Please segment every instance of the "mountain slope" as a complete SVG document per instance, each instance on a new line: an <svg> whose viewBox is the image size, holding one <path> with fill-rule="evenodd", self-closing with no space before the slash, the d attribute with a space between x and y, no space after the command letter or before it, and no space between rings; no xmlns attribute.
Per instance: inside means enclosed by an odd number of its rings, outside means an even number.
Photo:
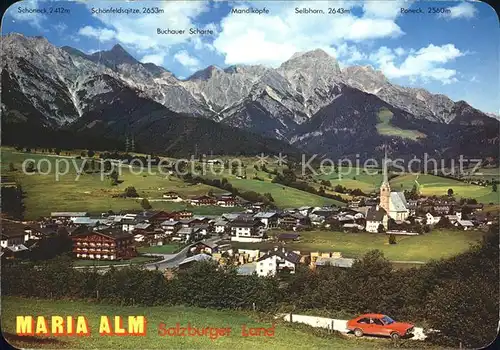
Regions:
<svg viewBox="0 0 500 350"><path fill-rule="evenodd" d="M118 44L109 50L88 54L67 46L58 49L43 37L26 37L17 33L2 37L1 67L2 75L2 111L6 117L3 122L85 131L119 138L132 131L144 134L143 144L156 150L167 148L161 142L174 140L173 130L181 135L178 144L189 148L198 138L205 139L197 125L205 125L207 134L234 133L243 144L269 146L270 142L256 136L256 134L281 140L312 152L328 155L358 152L373 153L381 142L392 143L399 153L414 154L425 150L435 154L448 154L464 148L465 144L457 146L457 140L469 140L472 149L484 145L481 154L497 155L499 122L463 101L455 102L443 95L432 94L423 89L407 88L390 83L382 73L368 66L340 68L337 60L321 50L295 54L276 69L259 66L233 66L223 69L212 66L197 72L187 79L180 80L167 70L150 63L141 63ZM396 131L394 135L380 132L378 114L382 108L392 112L392 119L385 121L386 129ZM417 132L427 137L409 139L397 134L398 128ZM196 132L184 134L177 125L182 125ZM250 132L242 134L233 128L243 129ZM186 121L190 117L197 117L200 121ZM215 138L213 142L224 142L224 138ZM283 143L278 141L273 147L282 147ZM148 132L156 137L148 139ZM189 135L195 139L182 138Z"/></svg>

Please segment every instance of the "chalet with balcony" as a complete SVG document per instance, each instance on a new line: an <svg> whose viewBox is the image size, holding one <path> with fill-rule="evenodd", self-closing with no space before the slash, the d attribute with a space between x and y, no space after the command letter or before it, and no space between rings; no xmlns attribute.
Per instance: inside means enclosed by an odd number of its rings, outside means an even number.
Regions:
<svg viewBox="0 0 500 350"><path fill-rule="evenodd" d="M309 218L299 213L286 213L281 216L279 226L284 229L291 229L295 230L301 228L309 227L311 226L311 222Z"/></svg>
<svg viewBox="0 0 500 350"><path fill-rule="evenodd" d="M244 220L238 219L233 221L229 225L231 229L231 241L248 242L262 242L265 238L265 226L262 222L255 220Z"/></svg>
<svg viewBox="0 0 500 350"><path fill-rule="evenodd" d="M77 258L84 259L118 260L131 258L137 255L137 254L134 244L134 238L132 234L118 230L107 230L105 231L91 231L71 237L73 242L73 252Z"/></svg>
<svg viewBox="0 0 500 350"><path fill-rule="evenodd" d="M258 212L258 213L254 215L254 219L261 221L266 229L277 228L279 224L279 214L275 212Z"/></svg>
<svg viewBox="0 0 500 350"><path fill-rule="evenodd" d="M269 252L260 257L257 261L256 267L256 271L257 275L262 277L269 276L273 276L279 273L287 272L288 273L295 273L296 267L300 262L301 256L293 252L287 252L283 249L280 250L276 247L275 250Z"/></svg>
<svg viewBox="0 0 500 350"><path fill-rule="evenodd" d="M217 201L216 199L207 195L201 195L203 196L198 196L193 198L192 197L190 201L191 205L196 206L200 206L215 205Z"/></svg>

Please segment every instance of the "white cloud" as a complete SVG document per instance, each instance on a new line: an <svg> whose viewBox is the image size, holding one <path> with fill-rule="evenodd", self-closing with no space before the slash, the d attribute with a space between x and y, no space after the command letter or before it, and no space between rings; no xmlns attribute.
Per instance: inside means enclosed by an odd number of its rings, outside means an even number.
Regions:
<svg viewBox="0 0 500 350"><path fill-rule="evenodd" d="M67 25L66 24L61 22L61 23L56 24L52 27L60 34L61 34L67 29Z"/></svg>
<svg viewBox="0 0 500 350"><path fill-rule="evenodd" d="M15 21L26 22L39 30L46 31L40 23L45 20L46 16L40 13L22 13L18 12L18 7L24 8L24 7L32 9L40 9L38 0L29 0L25 1L19 2L9 7L8 13Z"/></svg>
<svg viewBox="0 0 500 350"><path fill-rule="evenodd" d="M191 56L186 50L183 50L178 52L174 55L174 59L180 63L187 68L193 71L199 69L201 65L200 61L195 57Z"/></svg>
<svg viewBox="0 0 500 350"><path fill-rule="evenodd" d="M406 52L406 50L401 47L399 47L395 49L394 52L395 52L397 56L403 56Z"/></svg>
<svg viewBox="0 0 500 350"><path fill-rule="evenodd" d="M159 53L155 54L145 55L140 61L143 63L152 63L158 66L162 66L164 61L165 56L166 55L162 53Z"/></svg>
<svg viewBox="0 0 500 350"><path fill-rule="evenodd" d="M287 3L270 3L270 15L246 16L230 14L223 19L220 24L220 32L213 44L217 51L225 55L225 64L264 64L272 66L277 66L295 53L320 48L328 52L347 41L354 42L399 36L404 34L393 18L381 17L374 13L364 17L357 17L352 14L332 15L327 14L329 7L350 9L361 6L360 2L334 1L305 1L292 6ZM295 13L295 8L311 8L324 10L325 14L315 14L299 15ZM353 52L351 60L360 60L360 56ZM256 2L255 6L262 7L262 3Z"/></svg>
<svg viewBox="0 0 500 350"><path fill-rule="evenodd" d="M468 19L474 18L477 12L477 10L476 6L471 3L467 2L463 2L458 5L450 8L451 13L448 13L440 14L440 17L455 19L463 18Z"/></svg>
<svg viewBox="0 0 500 350"><path fill-rule="evenodd" d="M384 1L366 1L363 5L363 9L365 16L369 17L382 18L394 19L401 14L401 8L409 8L414 1L402 0L386 0Z"/></svg>
<svg viewBox="0 0 500 350"><path fill-rule="evenodd" d="M104 28L95 28L90 26L86 26L84 27L79 29L78 34L84 36L88 37L95 38L101 42L109 41L115 38L116 37L116 33L112 30Z"/></svg>
<svg viewBox="0 0 500 350"><path fill-rule="evenodd" d="M133 48L144 53L156 52L167 49L173 45L183 43L187 43L197 36L188 34L187 30L192 27L196 27L194 20L198 15L208 10L207 1L199 2L185 1L183 2L173 1L155 4L155 7L159 7L164 12L159 14L129 15L103 14L94 14L93 16L104 24L108 29L115 33L114 39L118 41L123 45ZM185 34L179 34L167 35L157 34L157 28L179 30L186 30ZM105 8L109 7L109 3L92 1L91 3L87 3L87 7L92 8ZM134 2L130 2L126 4L126 9L138 9L142 12L143 5ZM100 31L97 27L93 31ZM104 40L107 37L99 37Z"/></svg>
<svg viewBox="0 0 500 350"><path fill-rule="evenodd" d="M369 59L378 65L380 69L388 78L400 78L405 77L414 81L418 79L423 80L437 80L444 84L452 83L457 81L457 70L445 68L441 66L465 54L451 44L439 46L431 44L429 46L416 50L410 51L408 55L399 65L395 63L397 55L396 51L386 47L382 47L377 51L370 55Z"/></svg>

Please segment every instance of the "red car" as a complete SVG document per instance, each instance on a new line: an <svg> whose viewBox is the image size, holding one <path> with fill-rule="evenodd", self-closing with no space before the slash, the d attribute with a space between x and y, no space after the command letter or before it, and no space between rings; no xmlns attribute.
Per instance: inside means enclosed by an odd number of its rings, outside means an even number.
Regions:
<svg viewBox="0 0 500 350"><path fill-rule="evenodd" d="M347 329L354 332L357 337L361 337L365 334L370 335L389 336L396 341L402 337L410 336L414 330L414 325L409 323L397 322L385 315L381 314L364 314L347 322Z"/></svg>

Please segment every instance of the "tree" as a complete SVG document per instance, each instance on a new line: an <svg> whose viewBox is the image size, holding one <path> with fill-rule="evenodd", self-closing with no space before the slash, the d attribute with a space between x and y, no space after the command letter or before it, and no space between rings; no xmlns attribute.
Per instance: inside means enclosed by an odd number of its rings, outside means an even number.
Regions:
<svg viewBox="0 0 500 350"><path fill-rule="evenodd" d="M105 172L109 172L111 170L112 166L110 161L109 160L105 160L104 163L104 170Z"/></svg>
<svg viewBox="0 0 500 350"><path fill-rule="evenodd" d="M264 193L263 197L264 196L269 202L274 202L274 198L272 197L271 193Z"/></svg>
<svg viewBox="0 0 500 350"><path fill-rule="evenodd" d="M81 157L86 157L87 155L88 154L84 151L83 151L80 153Z"/></svg>
<svg viewBox="0 0 500 350"><path fill-rule="evenodd" d="M144 210L148 210L152 208L151 204L149 202L146 198L143 198L141 201L141 206Z"/></svg>
<svg viewBox="0 0 500 350"><path fill-rule="evenodd" d="M385 232L385 228L383 224L379 224L378 229L377 228L378 233L383 233Z"/></svg>
<svg viewBox="0 0 500 350"><path fill-rule="evenodd" d="M27 163L25 168L27 173L28 172L31 173L36 171L35 164L33 161L31 161Z"/></svg>
<svg viewBox="0 0 500 350"><path fill-rule="evenodd" d="M135 188L136 187L130 186L124 190L124 193L125 197L138 197L138 194Z"/></svg>
<svg viewBox="0 0 500 350"><path fill-rule="evenodd" d="M452 188L449 188L447 192L447 193L449 197L453 196L454 192Z"/></svg>
<svg viewBox="0 0 500 350"><path fill-rule="evenodd" d="M111 174L110 173L109 177L111 180L111 185L113 186L118 184L118 172L115 170L113 170Z"/></svg>
<svg viewBox="0 0 500 350"><path fill-rule="evenodd" d="M95 153L93 150L88 150L87 154L89 158L90 157L94 157Z"/></svg>
<svg viewBox="0 0 500 350"><path fill-rule="evenodd" d="M497 183L495 182L493 182L492 189L493 192L497 192Z"/></svg>
<svg viewBox="0 0 500 350"><path fill-rule="evenodd" d="M390 234L388 240L389 240L389 244L394 244L398 243L396 241L396 236L394 234Z"/></svg>

